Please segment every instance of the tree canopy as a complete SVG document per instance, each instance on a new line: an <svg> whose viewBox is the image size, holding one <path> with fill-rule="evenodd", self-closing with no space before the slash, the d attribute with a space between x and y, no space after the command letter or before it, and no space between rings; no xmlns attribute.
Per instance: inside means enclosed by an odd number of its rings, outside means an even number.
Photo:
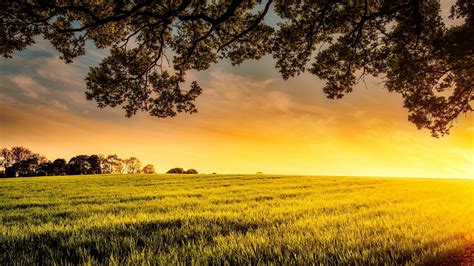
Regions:
<svg viewBox="0 0 474 266"><path fill-rule="evenodd" d="M86 77L86 98L97 102L100 108L122 106L129 117L140 111L145 111L156 117L171 117L180 112L193 113L197 111L194 101L203 91L195 80L188 89L181 88L188 70L202 71L224 58L235 64L271 54L282 77L287 79L306 71L315 75L326 82L323 90L329 99L337 99L352 91L355 85L363 80L366 75L379 76L388 90L402 95L410 120L419 128L429 129L434 137L448 133L454 121L460 114L472 111L474 75L474 3L469 0L457 0L451 8L451 18L461 20L460 25L449 27L443 22L439 1L435 0L252 0L229 0L215 1L197 0L165 1L143 0L112 1L58 1L26 0L20 1L0 1L0 54L6 57L34 43L36 35L49 40L66 63L85 53L85 43L90 40L98 48L109 48L111 53L98 66L92 67ZM271 17L278 22L271 24L267 17Z"/></svg>

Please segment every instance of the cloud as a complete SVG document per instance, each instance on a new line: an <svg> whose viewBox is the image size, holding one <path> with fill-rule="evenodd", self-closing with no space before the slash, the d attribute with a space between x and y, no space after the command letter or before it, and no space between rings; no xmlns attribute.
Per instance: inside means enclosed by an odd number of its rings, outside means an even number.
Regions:
<svg viewBox="0 0 474 266"><path fill-rule="evenodd" d="M62 84L62 85L67 84L70 89L84 89L85 87L84 76L86 75L75 65L66 65L64 62L57 58L45 58L37 60L36 65L34 71L38 77L51 82ZM66 88L62 87L61 89L63 90Z"/></svg>
<svg viewBox="0 0 474 266"><path fill-rule="evenodd" d="M100 60L100 52L97 52L93 55L88 55L78 58L74 64L66 64L58 58L59 55L50 44L43 40L39 39L31 48L19 53L12 59L0 61L0 89L2 90L1 97L10 99L15 101L23 106L23 108L32 109L40 106L64 112L69 112L80 113L96 111L98 107L92 102L86 101L84 93L86 87L84 78L90 65L96 63ZM111 112L108 110L103 110L99 116L106 116Z"/></svg>
<svg viewBox="0 0 474 266"><path fill-rule="evenodd" d="M40 99L42 96L50 94L49 90L45 87L41 85L36 81L29 77L27 76L20 75L16 76L12 76L7 78L10 82L14 84L20 90L23 95L29 98L36 99Z"/></svg>
<svg viewBox="0 0 474 266"><path fill-rule="evenodd" d="M329 110L315 105L311 105L301 102L290 94L291 90L281 91L275 85L279 82L278 79L270 79L260 80L248 78L219 70L215 70L210 73L210 81L204 85L205 91L201 97L208 105L204 107L214 106L244 113L251 112L254 116L255 114L288 115L315 114L319 115L328 114Z"/></svg>
<svg viewBox="0 0 474 266"><path fill-rule="evenodd" d="M53 107L63 111L68 111L69 109L67 105L58 101L59 100L52 100L51 102L51 106L53 106Z"/></svg>

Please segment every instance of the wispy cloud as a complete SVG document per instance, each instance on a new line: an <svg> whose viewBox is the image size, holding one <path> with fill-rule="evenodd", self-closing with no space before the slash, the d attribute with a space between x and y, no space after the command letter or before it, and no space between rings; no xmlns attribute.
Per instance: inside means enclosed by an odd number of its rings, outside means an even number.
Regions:
<svg viewBox="0 0 474 266"><path fill-rule="evenodd" d="M38 82L27 76L17 75L19 76L14 76L8 77L8 80L21 91L22 95L23 95L30 98L36 99L40 99L40 97L50 94L49 90L45 87L39 84Z"/></svg>

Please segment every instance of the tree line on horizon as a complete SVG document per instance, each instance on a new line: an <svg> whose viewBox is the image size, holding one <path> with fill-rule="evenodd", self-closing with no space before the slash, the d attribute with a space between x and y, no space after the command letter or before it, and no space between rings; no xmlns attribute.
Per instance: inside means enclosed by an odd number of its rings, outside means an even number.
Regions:
<svg viewBox="0 0 474 266"><path fill-rule="evenodd" d="M62 158L58 158L52 161L47 159L46 157L38 153L34 153L27 148L20 146L15 146L10 149L6 148L1 148L0 159L0 165L4 168L0 172L0 177L18 177L72 175L99 174L132 174L141 173L150 174L155 173L154 165L148 164L143 167L141 162L138 158L134 157L123 159L114 154L105 156L103 155L78 155L73 157L68 161Z"/></svg>

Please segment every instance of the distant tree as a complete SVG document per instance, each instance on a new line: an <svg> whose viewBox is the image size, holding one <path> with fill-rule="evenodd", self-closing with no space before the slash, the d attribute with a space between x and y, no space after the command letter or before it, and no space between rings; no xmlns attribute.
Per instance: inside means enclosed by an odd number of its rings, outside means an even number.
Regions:
<svg viewBox="0 0 474 266"><path fill-rule="evenodd" d="M63 175L67 175L68 171L68 166L65 160L63 159L57 159L53 161L52 166L52 171L53 175L57 175L58 176Z"/></svg>
<svg viewBox="0 0 474 266"><path fill-rule="evenodd" d="M4 168L5 169L10 166L12 165L12 158L10 150L7 148L2 148L0 151L1 163Z"/></svg>
<svg viewBox="0 0 474 266"><path fill-rule="evenodd" d="M90 156L84 155L79 155L70 159L68 163L68 174L73 175L91 174L91 165L88 160Z"/></svg>
<svg viewBox="0 0 474 266"><path fill-rule="evenodd" d="M181 174L185 173L184 169L182 168L173 168L169 170L166 172L169 174Z"/></svg>
<svg viewBox="0 0 474 266"><path fill-rule="evenodd" d="M89 174L101 174L101 158L97 155L90 155L87 160L90 165L90 167Z"/></svg>
<svg viewBox="0 0 474 266"><path fill-rule="evenodd" d="M5 169L10 166L11 166L16 163L30 159L32 159L36 160L38 164L44 163L48 161L46 157L37 153L34 153L30 150L29 149L22 146L15 146L10 149L6 148L2 148L0 152L0 157L2 158L0 163L2 164ZM30 163L32 162L31 160Z"/></svg>
<svg viewBox="0 0 474 266"><path fill-rule="evenodd" d="M25 160L34 155L30 150L22 146L15 146L10 149L10 156L9 162L11 165L18 162Z"/></svg>
<svg viewBox="0 0 474 266"><path fill-rule="evenodd" d="M32 154L27 158L33 158L37 160L39 164L48 162L49 161L45 156L41 155L38 153L34 153Z"/></svg>
<svg viewBox="0 0 474 266"><path fill-rule="evenodd" d="M38 159L33 157L17 162L13 165L14 169L16 169L18 176L23 177L35 176L39 165L38 163Z"/></svg>
<svg viewBox="0 0 474 266"><path fill-rule="evenodd" d="M40 164L39 165L36 171L36 176L49 176L54 175L53 167L53 163L51 162L44 162Z"/></svg>
<svg viewBox="0 0 474 266"><path fill-rule="evenodd" d="M5 170L5 176L8 177L17 177L19 176L18 165L19 167L18 163L16 163L12 165L7 167Z"/></svg>
<svg viewBox="0 0 474 266"><path fill-rule="evenodd" d="M144 168L143 166L142 173L149 174L154 174L155 172L154 166L150 164L147 164Z"/></svg>
<svg viewBox="0 0 474 266"><path fill-rule="evenodd" d="M5 172L7 167L6 163L6 159L4 155L3 154L3 149L1 149L0 152L0 177L5 177Z"/></svg>
<svg viewBox="0 0 474 266"><path fill-rule="evenodd" d="M138 173L140 172L141 164L140 160L135 157L131 157L122 161L125 168L125 172L128 174L133 174Z"/></svg>
<svg viewBox="0 0 474 266"><path fill-rule="evenodd" d="M106 157L102 159L101 163L102 173L106 174L121 173L122 171L122 161L117 155L113 154L114 155L109 155Z"/></svg>
<svg viewBox="0 0 474 266"><path fill-rule="evenodd" d="M103 174L110 174L109 169L108 160L107 162L107 157L101 154L98 155L99 159L101 172Z"/></svg>
<svg viewBox="0 0 474 266"><path fill-rule="evenodd" d="M125 163L125 160L120 158L119 159L117 162L118 164L117 163L117 168L116 173L121 174L126 174L127 172L127 167Z"/></svg>
<svg viewBox="0 0 474 266"><path fill-rule="evenodd" d="M185 171L185 174L198 174L198 171L194 169L189 169Z"/></svg>

